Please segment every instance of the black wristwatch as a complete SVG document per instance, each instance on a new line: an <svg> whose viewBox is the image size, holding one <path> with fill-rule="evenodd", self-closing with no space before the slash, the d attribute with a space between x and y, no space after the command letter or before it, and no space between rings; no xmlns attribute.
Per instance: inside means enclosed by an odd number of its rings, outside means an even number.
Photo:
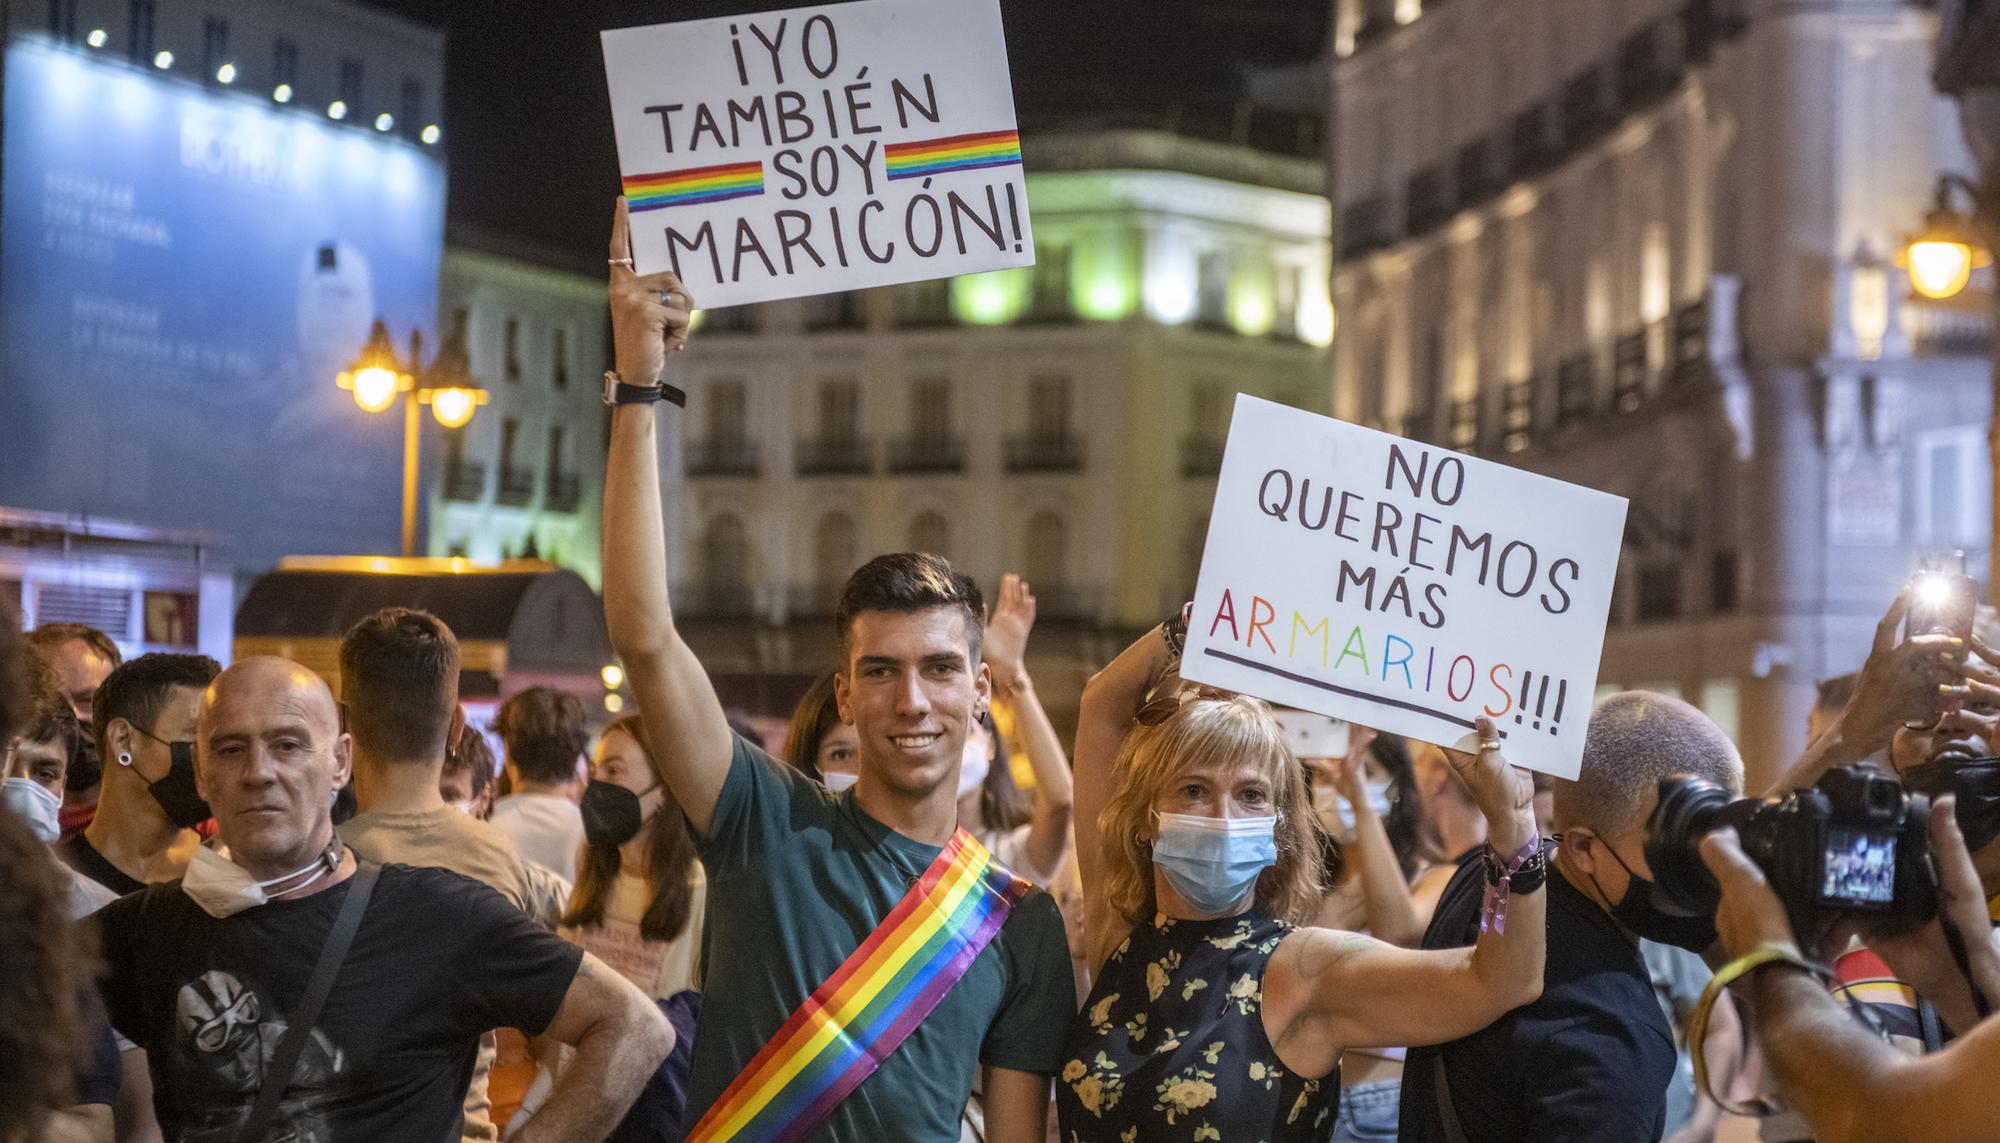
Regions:
<svg viewBox="0 0 2000 1143"><path fill-rule="evenodd" d="M684 407L686 403L686 395L684 391L663 381L644 386L626 384L615 371L606 371L603 376L603 400L605 405L612 406L631 404L650 404L662 401Z"/></svg>

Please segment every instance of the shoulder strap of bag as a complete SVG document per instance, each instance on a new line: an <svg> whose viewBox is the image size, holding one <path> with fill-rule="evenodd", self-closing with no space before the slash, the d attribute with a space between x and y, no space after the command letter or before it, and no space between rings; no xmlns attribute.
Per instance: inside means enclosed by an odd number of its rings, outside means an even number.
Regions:
<svg viewBox="0 0 2000 1143"><path fill-rule="evenodd" d="M237 1136L238 1143L260 1143L278 1112L281 1102L362 919L379 872L379 865L360 863L350 881L350 889L316 963L299 1006L290 1014L288 1027L272 1059L250 1116Z"/></svg>
<svg viewBox="0 0 2000 1143"><path fill-rule="evenodd" d="M1433 1068L1435 1096L1438 1104L1440 1123L1448 1143L1469 1143L1456 1111L1448 1079L1444 1050L1436 1049Z"/></svg>

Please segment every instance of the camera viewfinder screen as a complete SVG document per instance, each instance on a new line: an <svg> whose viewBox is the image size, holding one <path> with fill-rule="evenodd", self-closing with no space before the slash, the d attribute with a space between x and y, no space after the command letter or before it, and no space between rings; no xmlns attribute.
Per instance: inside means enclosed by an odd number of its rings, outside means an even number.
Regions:
<svg viewBox="0 0 2000 1143"><path fill-rule="evenodd" d="M1828 902L1860 906L1888 905L1894 898L1896 871L1896 836L1892 833L1829 827L1823 874L1822 899Z"/></svg>

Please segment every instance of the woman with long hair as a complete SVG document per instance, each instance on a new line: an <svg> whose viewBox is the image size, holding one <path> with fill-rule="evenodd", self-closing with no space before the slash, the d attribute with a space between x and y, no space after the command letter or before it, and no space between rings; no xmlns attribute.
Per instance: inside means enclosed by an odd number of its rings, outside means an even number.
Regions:
<svg viewBox="0 0 2000 1143"><path fill-rule="evenodd" d="M706 887L692 834L671 794L658 779L648 756L639 717L630 715L615 722L601 734L581 806L587 840L579 855L578 876L560 933L610 965L656 1000L698 986L696 971Z"/></svg>
<svg viewBox="0 0 2000 1143"><path fill-rule="evenodd" d="M858 780L859 737L854 728L842 723L835 693L835 673L830 671L815 679L796 706L788 728L782 760L837 793L850 787Z"/></svg>
<svg viewBox="0 0 2000 1143"><path fill-rule="evenodd" d="M1427 908L1420 914L1411 889L1412 880L1438 862L1407 747L1401 738L1352 725L1347 754L1338 758L1303 758L1319 824L1326 833L1324 871L1327 889L1314 923L1322 927L1358 931L1401 948L1419 948L1429 917ZM1405 1051L1404 1047L1352 1048L1342 1060L1338 1120L1330 1143L1382 1143L1396 1139Z"/></svg>
<svg viewBox="0 0 2000 1143"><path fill-rule="evenodd" d="M1265 702L1182 685L1173 673L1187 626L1185 612L1143 636L1089 682L1084 693L1076 748L1077 838L1087 902L1086 941L1097 979L1072 1030L1056 1092L1062 1135L1089 1139L1191 1134L1218 1139L1323 1140L1331 1129L1341 1053L1357 1048L1445 1042L1471 1033L1539 994L1544 963L1545 871L1530 806L1531 788L1499 755L1500 735L1488 719L1478 723L1479 751L1452 757L1492 822L1494 923L1470 949L1411 951L1351 932L1304 927L1321 905L1321 835L1302 770Z"/></svg>

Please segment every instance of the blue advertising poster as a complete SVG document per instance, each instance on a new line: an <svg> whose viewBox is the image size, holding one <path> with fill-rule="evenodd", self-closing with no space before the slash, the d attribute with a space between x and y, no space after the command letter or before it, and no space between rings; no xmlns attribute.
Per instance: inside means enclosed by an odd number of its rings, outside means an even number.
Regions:
<svg viewBox="0 0 2000 1143"><path fill-rule="evenodd" d="M216 92L69 49L19 39L7 48L0 182L0 505L122 518L146 525L206 528L229 540L240 572L258 572L286 554L393 553L399 545L402 413L365 414L334 379L365 343L373 319L385 317L403 349L413 327L432 345L444 219L444 169L432 154L412 143L231 92Z"/></svg>

